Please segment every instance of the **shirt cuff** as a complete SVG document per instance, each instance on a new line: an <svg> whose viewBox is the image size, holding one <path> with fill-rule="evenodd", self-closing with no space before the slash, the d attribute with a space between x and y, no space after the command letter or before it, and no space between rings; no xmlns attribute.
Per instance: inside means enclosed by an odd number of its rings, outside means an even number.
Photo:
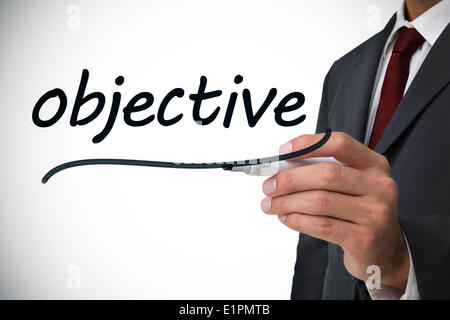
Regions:
<svg viewBox="0 0 450 320"><path fill-rule="evenodd" d="M412 257L408 242L406 236L404 235L407 246L409 257L410 263L410 267L408 279L406 288L404 292L397 288L382 284L379 289L369 289L366 282L366 286L370 295L373 300L419 300L420 298L418 289L417 280L412 259Z"/></svg>

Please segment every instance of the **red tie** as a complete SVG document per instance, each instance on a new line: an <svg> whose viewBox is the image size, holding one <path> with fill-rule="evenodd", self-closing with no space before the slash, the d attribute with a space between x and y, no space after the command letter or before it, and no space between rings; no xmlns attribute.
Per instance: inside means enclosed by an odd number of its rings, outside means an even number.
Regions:
<svg viewBox="0 0 450 320"><path fill-rule="evenodd" d="M402 99L408 78L409 74L410 61L412 56L423 43L425 40L416 29L403 27L399 31L398 37L395 43L387 69L383 84L375 120L369 144L369 148L374 149L378 143L383 133L395 111Z"/></svg>

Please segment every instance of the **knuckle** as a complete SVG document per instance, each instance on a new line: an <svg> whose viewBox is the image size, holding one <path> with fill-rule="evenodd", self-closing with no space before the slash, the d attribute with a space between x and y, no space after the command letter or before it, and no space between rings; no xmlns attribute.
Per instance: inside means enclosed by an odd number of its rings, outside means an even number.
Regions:
<svg viewBox="0 0 450 320"><path fill-rule="evenodd" d="M366 230L365 232L361 234L359 241L360 246L361 246L365 249L369 249L373 247L375 243L376 239L376 237L375 233L371 230Z"/></svg>
<svg viewBox="0 0 450 320"><path fill-rule="evenodd" d="M389 176L385 176L380 179L379 183L381 186L383 190L383 192L390 196L395 197L397 196L398 190L398 189L396 181Z"/></svg>
<svg viewBox="0 0 450 320"><path fill-rule="evenodd" d="M320 191L316 192L315 192L312 200L312 204L313 210L314 210L320 213L327 209L327 208L329 204L329 198L326 192Z"/></svg>
<svg viewBox="0 0 450 320"><path fill-rule="evenodd" d="M333 233L334 229L333 223L328 219L322 219L317 223L315 224L314 229L315 233L320 236L324 236L325 237L330 235Z"/></svg>
<svg viewBox="0 0 450 320"><path fill-rule="evenodd" d="M382 223L389 219L390 211L389 205L388 204L383 202L380 202L373 205L373 215L377 221L379 221Z"/></svg>
<svg viewBox="0 0 450 320"><path fill-rule="evenodd" d="M350 139L348 135L342 132L336 132L335 135L335 145L336 149L345 149L348 145L350 141Z"/></svg>
<svg viewBox="0 0 450 320"><path fill-rule="evenodd" d="M324 163L322 166L322 176L323 182L328 183L332 182L336 180L340 177L341 172L341 168L338 164L328 163Z"/></svg>
<svg viewBox="0 0 450 320"><path fill-rule="evenodd" d="M385 172L390 172L390 164L388 160L385 156L381 155L380 156L380 168Z"/></svg>
<svg viewBox="0 0 450 320"><path fill-rule="evenodd" d="M281 213L285 212L286 207L286 203L283 199L277 198L273 198L271 204L271 211L275 213Z"/></svg>
<svg viewBox="0 0 450 320"><path fill-rule="evenodd" d="M297 213L292 213L288 215L289 219L286 220L294 229L298 231L302 231L304 227L303 220L302 218L301 220L301 214Z"/></svg>
<svg viewBox="0 0 450 320"><path fill-rule="evenodd" d="M377 211L379 215L385 216L389 215L389 207L387 203L383 202L382 202L377 205Z"/></svg>
<svg viewBox="0 0 450 320"><path fill-rule="evenodd" d="M300 232L301 232L305 229L306 225L304 221L304 219L302 219L302 214L296 213L292 213L287 216L290 218L285 221L291 228Z"/></svg>
<svg viewBox="0 0 450 320"><path fill-rule="evenodd" d="M284 190L286 189L290 189L293 185L293 175L291 170L284 170L279 173L276 178L276 184Z"/></svg>
<svg viewBox="0 0 450 320"><path fill-rule="evenodd" d="M390 177L389 176L386 180L385 178L385 183L386 189L387 189L392 193L397 193L397 184L395 180Z"/></svg>

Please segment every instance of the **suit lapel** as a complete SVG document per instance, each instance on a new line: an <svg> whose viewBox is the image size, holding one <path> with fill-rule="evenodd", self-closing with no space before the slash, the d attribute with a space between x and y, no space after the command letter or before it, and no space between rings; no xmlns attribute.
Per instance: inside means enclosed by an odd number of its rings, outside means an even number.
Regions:
<svg viewBox="0 0 450 320"><path fill-rule="evenodd" d="M433 46L395 112L384 132L375 150L380 153L385 153L389 147L393 144L415 119L450 81L450 23L446 28Z"/></svg>
<svg viewBox="0 0 450 320"><path fill-rule="evenodd" d="M345 112L346 116L345 127L345 132L356 139L362 142L364 141L365 133L372 93L378 69L380 59L386 42L395 24L396 19L396 15L394 15L383 30L376 35L370 40L365 43L365 47L355 59L349 69L345 79L345 87L349 89L345 94Z"/></svg>

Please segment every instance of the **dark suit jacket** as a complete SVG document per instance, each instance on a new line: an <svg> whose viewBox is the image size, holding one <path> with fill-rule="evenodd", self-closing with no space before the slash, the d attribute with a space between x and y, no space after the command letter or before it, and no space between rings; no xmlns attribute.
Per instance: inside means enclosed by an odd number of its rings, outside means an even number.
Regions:
<svg viewBox="0 0 450 320"><path fill-rule="evenodd" d="M432 48L393 116L375 150L387 156L391 163L391 173L398 185L399 193L398 206L400 222L409 244L417 278L419 292L421 299L450 299L450 85L450 25L448 25ZM325 80L317 127L317 132L323 132L327 128L344 132L363 143L368 116L369 107L375 79L382 51L395 22L395 15L383 30L334 63ZM370 299L364 283L352 277L346 270L343 263L343 251L339 246L301 234L299 241L291 297L295 299Z"/></svg>

